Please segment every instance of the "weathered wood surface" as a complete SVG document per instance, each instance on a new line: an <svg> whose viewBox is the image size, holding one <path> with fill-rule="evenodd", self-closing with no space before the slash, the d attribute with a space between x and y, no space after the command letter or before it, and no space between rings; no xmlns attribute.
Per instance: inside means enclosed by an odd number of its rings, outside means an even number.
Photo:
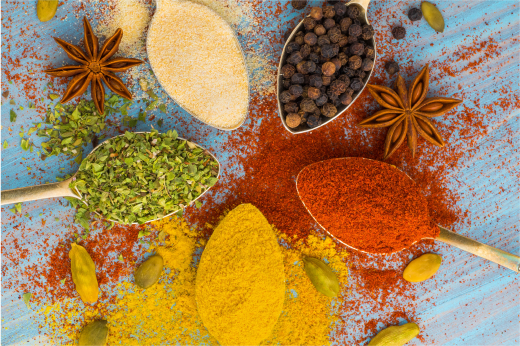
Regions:
<svg viewBox="0 0 520 346"><path fill-rule="evenodd" d="M520 254L519 227L520 203L519 184L520 110L518 98L520 9L518 1L435 1L446 16L447 27L444 34L436 34L423 22L411 24L404 13L413 5L418 5L419 1L384 1L372 0L368 18L379 32L387 32L378 42L378 75L384 76L381 67L390 57L414 67L413 71L428 62L452 62L451 71L458 71L454 74L436 71L437 76L446 73L444 80L432 84L432 89L446 95L465 90L465 104L488 112L485 124L490 131L487 136L467 146L472 155L459 169L453 171L450 178L462 197L459 207L470 212L458 232L515 254ZM11 189L55 180L56 176L74 172L78 165L63 157L55 157L42 161L36 154L21 150L19 132L42 119L44 112L26 109L34 95L45 96L43 90L48 80L39 70L50 65L57 66L64 63L64 54L57 49L50 36L79 40L84 33L78 24L85 11L72 0L60 5L57 18L47 23L39 23L35 13L35 1L2 1L2 91L9 90L10 96L2 99L2 142L8 141L8 149L2 149L2 189ZM423 322L422 328L437 345L518 345L520 341L519 275L453 248L441 247L444 260L442 270L436 279L421 285L417 310ZM13 215L7 206L2 208L2 344L37 344L48 339L39 335L37 327L38 316L26 307L18 293L4 288L4 284L14 279L9 269L38 265L47 253L43 251L34 251L30 244L45 239L49 249L57 244L73 219L73 212L63 200L53 199L23 204L23 212L27 217ZM273 70L281 51L280 35L302 17L302 12L293 11L286 2L265 1L253 7L255 14L264 24L254 29L263 33L259 41L271 48L265 52ZM224 164L232 159L226 149L226 140L232 134L211 129L193 120L173 103L168 103L168 115L155 111L157 119L164 118L163 129L176 128L182 137L191 138L205 147L211 147ZM400 23L406 26L409 34L403 46L391 45L388 33L391 27ZM472 53L470 58L457 60L452 57L464 47L472 49L491 39L499 48ZM261 118L258 114L246 122L245 127L261 126ZM9 121L9 112L13 108L19 116L14 124ZM152 124L139 123L136 130L147 131ZM502 99L514 106L497 107L497 101ZM255 148L253 143L243 150L243 156ZM129 115L137 117L138 107L134 107ZM349 344L338 336L337 344ZM275 43L269 44L269 35L276 38ZM14 99L16 106L9 105L8 99ZM13 255L19 259L16 264L12 261ZM274 113L262 117L279 117ZM281 126L274 131L284 131Z"/></svg>

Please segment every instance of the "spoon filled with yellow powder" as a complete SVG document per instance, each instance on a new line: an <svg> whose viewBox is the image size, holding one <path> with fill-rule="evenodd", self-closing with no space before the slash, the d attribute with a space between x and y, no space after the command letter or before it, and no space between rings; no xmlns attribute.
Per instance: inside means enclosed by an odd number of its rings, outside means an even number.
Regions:
<svg viewBox="0 0 520 346"><path fill-rule="evenodd" d="M249 88L247 71L244 56L239 43L231 27L214 11L203 5L183 0L156 0L157 7L147 36L147 51L151 66L158 80L170 97L195 118L213 127L223 130L232 130L241 126L247 117L249 102Z"/></svg>

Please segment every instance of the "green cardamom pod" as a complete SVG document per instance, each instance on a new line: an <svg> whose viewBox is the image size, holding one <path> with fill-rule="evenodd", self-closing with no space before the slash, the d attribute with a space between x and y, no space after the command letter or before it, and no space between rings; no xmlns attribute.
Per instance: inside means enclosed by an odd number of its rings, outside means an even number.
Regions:
<svg viewBox="0 0 520 346"><path fill-rule="evenodd" d="M45 22L51 20L54 16L56 12L58 5L58 0L38 0L37 7L37 15L38 17L41 22Z"/></svg>
<svg viewBox="0 0 520 346"><path fill-rule="evenodd" d="M138 267L134 274L135 284L140 287L145 289L150 287L156 283L159 279L161 275L163 267L163 258L159 255L155 255L150 257Z"/></svg>
<svg viewBox="0 0 520 346"><path fill-rule="evenodd" d="M107 345L108 335L108 329L106 320L96 320L85 326L81 332L79 337L78 344L80 346L103 346Z"/></svg>
<svg viewBox="0 0 520 346"><path fill-rule="evenodd" d="M76 289L84 303L94 303L98 300L99 289L95 271L95 264L85 248L72 242L69 256L71 260L71 271L74 284L75 282Z"/></svg>
<svg viewBox="0 0 520 346"><path fill-rule="evenodd" d="M432 277L438 270L442 262L442 257L436 254L423 254L423 255L415 259L408 264L403 273L403 277L406 281L413 282L421 282L426 280Z"/></svg>
<svg viewBox="0 0 520 346"><path fill-rule="evenodd" d="M409 323L399 326L392 326L385 329L379 332L370 342L367 346L400 346L404 345L418 335L420 331L419 327L414 323Z"/></svg>
<svg viewBox="0 0 520 346"><path fill-rule="evenodd" d="M444 31L445 25L443 17L441 12L436 6L429 2L423 1L421 4L421 8L423 15L425 19L432 28L437 31L442 33Z"/></svg>
<svg viewBox="0 0 520 346"><path fill-rule="evenodd" d="M307 275L315 287L317 291L329 297L336 297L339 292L339 283L336 275L328 265L322 261L316 258L308 257L303 258L304 265L304 269Z"/></svg>

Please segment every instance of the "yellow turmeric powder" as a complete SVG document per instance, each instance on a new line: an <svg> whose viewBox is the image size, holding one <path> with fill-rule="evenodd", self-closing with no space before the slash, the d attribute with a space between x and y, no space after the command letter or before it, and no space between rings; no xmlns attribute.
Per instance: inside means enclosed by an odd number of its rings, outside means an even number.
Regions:
<svg viewBox="0 0 520 346"><path fill-rule="evenodd" d="M207 329L222 345L257 345L270 335L282 310L285 293L285 282L283 258L278 242L271 226L261 212L251 204L242 204L231 211L219 224L210 238L202 255L196 278L196 296L198 311Z"/></svg>
<svg viewBox="0 0 520 346"><path fill-rule="evenodd" d="M148 345L152 344L209 345L218 345L217 340L209 334L198 314L195 297L195 281L198 257L204 244L201 230L190 228L183 218L174 217L153 223L165 240L154 239L148 251L152 253L158 253L163 257L165 270L159 282L145 291L136 288L131 278L119 283L101 285L100 288L109 299L100 301L95 306L84 305L79 298L64 300L52 306L40 306L39 310L42 317L41 332L48 336L47 344L74 344L83 326L96 319L102 318L108 321L110 345ZM291 245L281 247L284 262L286 282L285 299L282 312L271 334L261 345L331 345L330 339L337 321L335 306L339 306L341 302L341 295L336 299L330 299L317 292L305 273L301 261L303 254L325 260L336 273L342 288L347 287L348 271L344 260L346 254L337 250L334 241L330 238L311 234L304 240L297 241L278 231L277 236L282 243Z"/></svg>

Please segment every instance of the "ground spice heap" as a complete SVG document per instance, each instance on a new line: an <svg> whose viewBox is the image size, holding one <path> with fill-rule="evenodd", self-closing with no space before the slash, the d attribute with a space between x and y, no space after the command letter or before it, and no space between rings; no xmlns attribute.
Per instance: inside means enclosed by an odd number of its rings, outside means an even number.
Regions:
<svg viewBox="0 0 520 346"><path fill-rule="evenodd" d="M432 223L428 214L427 201L415 183L407 176L396 168L381 162L359 158L328 160L311 165L302 170L298 178L297 185L298 191L304 203L315 218L325 229L340 240L357 249L372 253L390 253L399 251L424 238L435 238L440 230Z"/></svg>
<svg viewBox="0 0 520 346"><path fill-rule="evenodd" d="M244 60L237 40L228 24L214 12L203 5L182 1L163 1L154 17L148 38L148 52L150 63L159 81L169 95L185 109L200 120L212 126L225 129L232 129L241 125L247 114L249 99L248 78Z"/></svg>

